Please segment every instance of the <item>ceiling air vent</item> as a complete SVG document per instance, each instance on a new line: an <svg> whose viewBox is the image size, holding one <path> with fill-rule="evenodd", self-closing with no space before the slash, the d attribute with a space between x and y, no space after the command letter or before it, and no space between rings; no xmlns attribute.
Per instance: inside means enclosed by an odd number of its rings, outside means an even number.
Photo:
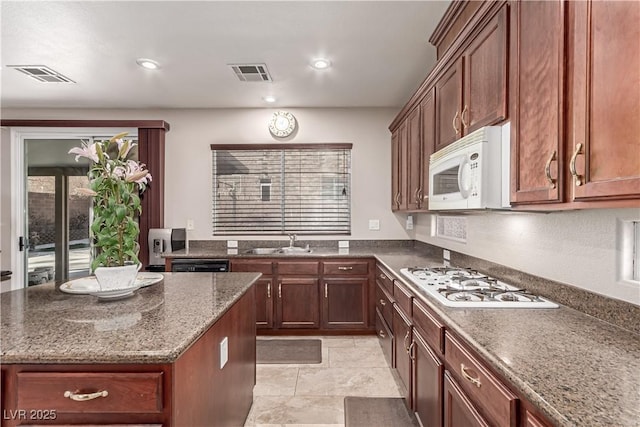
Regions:
<svg viewBox="0 0 640 427"><path fill-rule="evenodd" d="M234 72L240 81L247 82L271 82L272 80L270 75L265 64L228 64Z"/></svg>
<svg viewBox="0 0 640 427"><path fill-rule="evenodd" d="M13 68L39 81L49 83L57 83L61 82L66 83L75 83L74 81L68 78L46 66L40 65L8 65L7 68Z"/></svg>

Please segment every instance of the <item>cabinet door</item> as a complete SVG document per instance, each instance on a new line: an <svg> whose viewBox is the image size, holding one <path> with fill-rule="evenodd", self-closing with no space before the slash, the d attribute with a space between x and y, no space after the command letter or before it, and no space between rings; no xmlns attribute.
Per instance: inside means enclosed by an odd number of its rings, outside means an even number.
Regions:
<svg viewBox="0 0 640 427"><path fill-rule="evenodd" d="M622 2L581 1L570 3L573 30L569 45L572 95L568 106L573 121L569 133L570 150L573 154L570 159L571 181L573 200L637 198L640 194L640 5L638 1Z"/></svg>
<svg viewBox="0 0 640 427"><path fill-rule="evenodd" d="M413 334L413 340L410 354L413 359L413 370L412 374L413 386L413 409L422 426L441 426L443 421L442 414L444 365L428 346L423 338L414 327Z"/></svg>
<svg viewBox="0 0 640 427"><path fill-rule="evenodd" d="M367 328L368 324L368 320L369 282L368 278L360 278L346 277L344 278L326 278L323 282L323 296L322 300L323 322L323 327L330 329L358 329Z"/></svg>
<svg viewBox="0 0 640 427"><path fill-rule="evenodd" d="M412 110L407 119L407 164L408 168L407 175L407 187L406 202L408 210L416 210L420 208L421 201L419 195L421 188L422 151L421 140L421 113L420 104Z"/></svg>
<svg viewBox="0 0 640 427"><path fill-rule="evenodd" d="M407 125L405 121L392 135L392 211L407 210Z"/></svg>
<svg viewBox="0 0 640 427"><path fill-rule="evenodd" d="M422 120L421 135L422 153L421 157L422 165L422 181L419 194L420 204L419 209L428 210L429 178L429 169L430 157L435 151L436 124L435 120L436 116L435 111L435 89L431 88L425 96L420 105Z"/></svg>
<svg viewBox="0 0 640 427"><path fill-rule="evenodd" d="M319 328L319 322L318 279L305 277L282 277L278 280L277 295L277 307L276 328Z"/></svg>
<svg viewBox="0 0 640 427"><path fill-rule="evenodd" d="M563 119L564 61L564 1L514 1L511 8L510 81L511 151L511 204L527 204L562 201L563 175Z"/></svg>
<svg viewBox="0 0 640 427"><path fill-rule="evenodd" d="M461 57L447 69L438 79L435 84L436 126L436 137L435 150L437 151L452 143L457 139L462 136L462 122L461 118L463 90L462 89L463 61Z"/></svg>
<svg viewBox="0 0 640 427"><path fill-rule="evenodd" d="M444 380L444 427L488 427L489 425L475 408L459 386L454 382L456 381L445 371Z"/></svg>
<svg viewBox="0 0 640 427"><path fill-rule="evenodd" d="M256 322L257 328L268 329L273 328L273 293L272 278L266 278L262 277L255 283L256 293Z"/></svg>
<svg viewBox="0 0 640 427"><path fill-rule="evenodd" d="M390 367L394 366L393 359L393 343L394 337L389 327L380 312L376 309L376 332L384 355L388 365Z"/></svg>
<svg viewBox="0 0 640 427"><path fill-rule="evenodd" d="M411 325L410 321L398 311L397 307L394 307L393 322L392 328L395 340L394 347L394 352L395 368L403 387L404 397L411 408L411 361L409 353L409 349L411 342Z"/></svg>
<svg viewBox="0 0 640 427"><path fill-rule="evenodd" d="M463 127L463 133L467 134L481 127L497 123L505 119L507 115L507 50L507 9L505 5L473 40L464 53L464 106L461 113L461 119Z"/></svg>

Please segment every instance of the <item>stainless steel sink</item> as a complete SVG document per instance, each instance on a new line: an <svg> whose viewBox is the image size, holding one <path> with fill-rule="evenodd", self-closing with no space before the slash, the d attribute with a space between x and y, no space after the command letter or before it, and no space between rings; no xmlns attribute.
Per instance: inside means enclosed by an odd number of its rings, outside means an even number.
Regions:
<svg viewBox="0 0 640 427"><path fill-rule="evenodd" d="M287 247L275 248L253 248L245 252L251 254L261 255L280 254L294 254L311 253L312 251L310 248L306 247L307 248L291 246L285 246Z"/></svg>

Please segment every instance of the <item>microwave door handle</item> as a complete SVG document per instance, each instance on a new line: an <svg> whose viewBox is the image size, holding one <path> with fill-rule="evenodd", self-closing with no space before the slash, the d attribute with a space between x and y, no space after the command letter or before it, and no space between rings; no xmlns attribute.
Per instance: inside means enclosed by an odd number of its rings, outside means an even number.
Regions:
<svg viewBox="0 0 640 427"><path fill-rule="evenodd" d="M470 186L464 186L468 181L468 177L470 173L470 165L466 155L462 161L461 161L458 172L458 185L460 193L463 199L467 199L471 190Z"/></svg>

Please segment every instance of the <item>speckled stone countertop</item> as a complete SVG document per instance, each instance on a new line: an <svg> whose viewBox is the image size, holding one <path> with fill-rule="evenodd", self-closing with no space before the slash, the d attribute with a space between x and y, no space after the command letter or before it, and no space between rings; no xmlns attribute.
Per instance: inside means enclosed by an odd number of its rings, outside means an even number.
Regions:
<svg viewBox="0 0 640 427"><path fill-rule="evenodd" d="M408 266L422 265L433 266L441 265L440 261L431 257L405 253L397 254L377 254L377 259L393 272L442 318L446 326L468 341L479 354L518 391L558 426L617 426L640 426L640 336L565 306L554 309L470 309L446 307L418 288L403 280L399 270Z"/></svg>
<svg viewBox="0 0 640 427"><path fill-rule="evenodd" d="M439 315L447 327L465 339L484 359L492 368L510 382L511 386L558 426L613 427L640 426L640 335L563 305L556 309L520 309L452 308L444 306L409 282L403 280L399 269L410 266L442 266L440 252L419 251L411 248L374 247L350 249L347 253L339 253L337 249L319 248L311 253L297 256L278 254L265 256L288 258L315 256L320 257L344 256L353 257L374 257L408 286ZM218 257L227 258L255 256L246 254L230 255L224 250L197 249L175 257Z"/></svg>
<svg viewBox="0 0 640 427"><path fill-rule="evenodd" d="M137 290L133 297L116 301L100 301L96 296L67 294L57 290L54 283L46 284L1 294L1 322L0 363L172 363L241 297L259 277L259 273L164 273L165 278L162 282Z"/></svg>

